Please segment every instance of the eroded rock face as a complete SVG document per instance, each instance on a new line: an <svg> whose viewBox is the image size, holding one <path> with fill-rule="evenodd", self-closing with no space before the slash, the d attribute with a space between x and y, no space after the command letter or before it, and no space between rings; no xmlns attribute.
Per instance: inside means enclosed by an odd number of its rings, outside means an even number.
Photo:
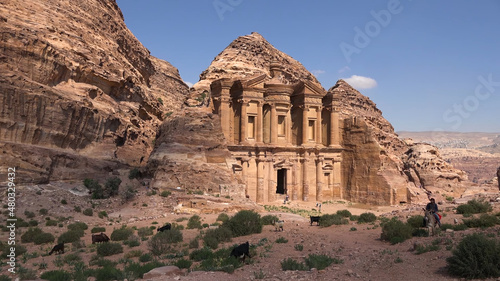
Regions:
<svg viewBox="0 0 500 281"><path fill-rule="evenodd" d="M111 169L117 165L139 165L145 163L152 149L157 127L166 118L165 113L179 111L188 89L174 67L167 62L154 58L126 27L120 10L114 0L58 1L11 0L0 5L1 46L0 65L0 138L7 165L16 165L27 174L19 177L19 181L34 182L78 178L83 174L106 173L100 165L93 165L95 159L105 163ZM19 159L18 155L31 152L35 148L42 152L39 159L27 157ZM76 174L63 171L68 167L81 171ZM22 151L11 151L8 145L14 145ZM65 161L58 161L61 155L65 155Z"/></svg>
<svg viewBox="0 0 500 281"><path fill-rule="evenodd" d="M500 188L500 166L497 170L497 179L499 190Z"/></svg>
<svg viewBox="0 0 500 281"><path fill-rule="evenodd" d="M151 183L152 188L180 188L184 190L218 193L220 184L230 185L239 183L237 178L235 178L231 169L230 153L227 148L220 124L219 116L214 114L201 111L196 108L188 108L180 115L176 115L162 124L156 142L156 146L149 159L146 171L155 179Z"/></svg>
<svg viewBox="0 0 500 281"><path fill-rule="evenodd" d="M408 145L408 150L402 157L402 159L405 164L405 173L418 176L419 181L415 184L420 184L419 187L423 188L433 193L437 191L443 192L455 196L461 194L465 189L465 185L468 181L467 175L464 171L456 169L451 165L444 161L439 152L437 147L424 143L416 143Z"/></svg>

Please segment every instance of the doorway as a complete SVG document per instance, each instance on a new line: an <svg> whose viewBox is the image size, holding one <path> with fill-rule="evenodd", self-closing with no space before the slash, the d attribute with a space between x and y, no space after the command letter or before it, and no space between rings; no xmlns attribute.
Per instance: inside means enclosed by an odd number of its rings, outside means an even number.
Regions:
<svg viewBox="0 0 500 281"><path fill-rule="evenodd" d="M277 172L277 186L276 193L279 194L286 194L287 188L286 184L287 180L286 181L287 174L287 170L285 169L279 169Z"/></svg>

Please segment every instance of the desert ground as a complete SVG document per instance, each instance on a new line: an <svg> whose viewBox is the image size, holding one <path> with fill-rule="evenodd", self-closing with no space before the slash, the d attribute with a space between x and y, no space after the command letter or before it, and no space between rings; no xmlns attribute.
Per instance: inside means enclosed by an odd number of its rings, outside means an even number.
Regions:
<svg viewBox="0 0 500 281"><path fill-rule="evenodd" d="M308 217L284 211L267 211L251 202L239 201L207 195L190 195L198 200L207 200L207 207L198 213L204 223L213 224L222 211L232 216L240 209L254 209L262 216L272 214L285 221L284 231L276 231L272 225L265 225L261 233L235 238L219 247L228 247L248 241L252 245L262 244L255 249L252 258L247 258L244 265L231 273L182 270L179 274L167 277L159 277L145 280L366 280L420 280L424 279L445 280L459 280L446 272L446 258L452 255L451 250L464 236L473 232L484 232L495 237L500 237L500 225L483 230L475 229L454 232L442 231L431 237L414 237L399 244L393 245L380 239L382 229L379 222L359 224L351 220L348 225L321 227L310 223ZM80 254L86 265L95 253L95 245L92 245L90 230L96 226L105 226L108 237L113 230L122 226L132 227L157 226L171 221L186 226L187 220L182 221L178 219L191 217L198 210L178 207L176 198L187 196L183 193L172 192L168 197L151 194L151 190L141 187L135 199L124 204L120 198L101 200L90 200L79 182L19 187L17 191L18 202L17 216L24 218L24 210L36 213L35 219L44 231L53 233L56 238L67 230L66 226L76 221L85 222L89 227L82 239L86 246ZM348 210L355 216L369 211L379 217L397 217L403 221L413 215L422 215L422 205L404 205L376 207L339 200L334 202L322 202L321 214L335 213L339 210ZM58 268L54 262L59 255L46 255L56 242L44 245L24 244L29 253L38 252L37 257L25 259L18 257L24 267L34 270L39 276L45 271L59 269L72 269L67 265ZM299 271L282 271L281 261L290 257L302 262L309 254L323 254L341 260L342 264L333 264L323 270ZM491 188L485 192L452 201L438 202L443 215L442 222L453 224L455 219L461 221L464 216L454 213L458 204L473 198L482 198L491 202L495 213L500 212L500 206L498 189ZM290 209L319 212L316 202L292 202L285 205ZM177 249L187 248L188 242L200 234L200 229L182 229L183 241L177 245ZM134 250L148 251L147 242L142 241L140 246L132 248L124 245L124 253L111 256L106 258L119 262L127 252ZM439 244L439 250L419 254L414 250L417 244L424 245ZM94 216L87 216L73 210L75 206L80 206L82 210L92 206L92 201L94 206ZM61 222L58 226L45 227L46 216ZM268 205L277 208L284 206L281 200ZM98 218L97 213L104 209L109 217ZM18 243L21 235L28 228L20 228L17 233ZM7 241L7 232L1 232L0 241ZM67 244L65 254L77 251ZM38 214L43 207L49 211L47 215ZM287 243L276 243L277 238L286 238ZM302 251L294 249L300 244L304 247ZM2 264L2 273L6 274L6 265ZM46 268L40 269L40 264L47 264ZM2 219L6 220L6 215L2 213ZM68 204L60 203L64 199ZM216 212L209 212L210 207ZM166 258L162 262L169 263ZM203 243L200 239L200 248ZM137 257L131 259L137 261Z"/></svg>

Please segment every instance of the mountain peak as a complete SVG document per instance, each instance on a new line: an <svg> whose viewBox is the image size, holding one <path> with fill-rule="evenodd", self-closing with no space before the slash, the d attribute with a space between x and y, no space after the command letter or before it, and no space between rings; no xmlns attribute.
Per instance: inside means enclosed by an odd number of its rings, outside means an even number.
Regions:
<svg viewBox="0 0 500 281"><path fill-rule="evenodd" d="M233 41L220 53L216 56L208 68L200 74L200 81L193 86L197 90L208 90L211 82L219 78L242 79L248 78L262 74L271 75L270 70L271 63L276 63L281 64L284 78L292 83L298 82L299 80L311 82L321 87L319 81L299 62L276 48L270 43L260 34L255 31L250 34L238 37Z"/></svg>

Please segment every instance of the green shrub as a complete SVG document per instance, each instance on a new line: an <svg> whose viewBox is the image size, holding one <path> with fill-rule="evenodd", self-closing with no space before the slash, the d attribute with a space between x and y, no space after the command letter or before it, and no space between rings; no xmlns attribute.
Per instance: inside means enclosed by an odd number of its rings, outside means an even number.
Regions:
<svg viewBox="0 0 500 281"><path fill-rule="evenodd" d="M413 216L407 219L407 224L414 228L419 228L424 227L424 217L420 215L415 215L417 216Z"/></svg>
<svg viewBox="0 0 500 281"><path fill-rule="evenodd" d="M299 251L303 251L303 245L301 244L296 244L294 247L295 250Z"/></svg>
<svg viewBox="0 0 500 281"><path fill-rule="evenodd" d="M66 253L68 254L64 255L63 260L66 264L71 265L73 265L77 263L82 261L82 257L77 253Z"/></svg>
<svg viewBox="0 0 500 281"><path fill-rule="evenodd" d="M70 274L69 272L62 270L53 270L49 271L46 271L39 277L45 280L54 281L71 280L72 278L71 272Z"/></svg>
<svg viewBox="0 0 500 281"><path fill-rule="evenodd" d="M171 244L177 243L183 241L183 237L181 231L176 229L171 229L161 232L160 232L153 236L148 242L148 247L151 253L156 256L159 256L171 248Z"/></svg>
<svg viewBox="0 0 500 281"><path fill-rule="evenodd" d="M187 229L201 229L202 227L201 220L200 216L196 215L194 215L190 218L189 219L187 225Z"/></svg>
<svg viewBox="0 0 500 281"><path fill-rule="evenodd" d="M107 197L105 198L108 198L114 196L118 194L119 187L122 181L118 177L114 177L108 179L105 185L105 190Z"/></svg>
<svg viewBox="0 0 500 281"><path fill-rule="evenodd" d="M46 226L57 226L58 224L59 223L55 220L47 220L46 222Z"/></svg>
<svg viewBox="0 0 500 281"><path fill-rule="evenodd" d="M438 251L440 248L440 246L436 244L426 245L422 245L420 244L416 246L415 250L417 255L425 253L431 251Z"/></svg>
<svg viewBox="0 0 500 281"><path fill-rule="evenodd" d="M121 184L121 180L118 177L108 178L107 180L104 187L101 186L97 180L88 179L88 178L84 180L84 184L89 190L92 194L92 198L95 199L104 199L109 198L118 194L119 186Z"/></svg>
<svg viewBox="0 0 500 281"><path fill-rule="evenodd" d="M395 244L400 243L412 237L412 233L413 229L410 225L402 222L396 218L394 218L389 221L383 224L382 229L381 239L387 241L391 242L391 244Z"/></svg>
<svg viewBox="0 0 500 281"><path fill-rule="evenodd" d="M115 229L112 233L110 237L111 240L116 241L122 241L127 240L133 233L133 229L131 228L123 227L119 229Z"/></svg>
<svg viewBox="0 0 500 281"><path fill-rule="evenodd" d="M77 222L70 224L66 227L70 230L80 230L84 231L88 229L88 225L86 223L82 222Z"/></svg>
<svg viewBox="0 0 500 281"><path fill-rule="evenodd" d="M34 220L31 220L28 222L29 226L38 226L38 221Z"/></svg>
<svg viewBox="0 0 500 281"><path fill-rule="evenodd" d="M276 222L280 220L279 219L277 216L273 215L266 215L261 218L261 221L262 225L272 225L272 222Z"/></svg>
<svg viewBox="0 0 500 281"><path fill-rule="evenodd" d="M93 210L90 208L88 208L84 210L83 213L84 215L89 216L93 216Z"/></svg>
<svg viewBox="0 0 500 281"><path fill-rule="evenodd" d="M40 233L39 235L35 236L34 241L33 239L34 244L39 245L43 244L50 243L54 242L55 238L51 233Z"/></svg>
<svg viewBox="0 0 500 281"><path fill-rule="evenodd" d="M341 263L343 262L325 255L309 254L305 261L306 266L310 269L315 268L318 270L322 270L329 266L333 263Z"/></svg>
<svg viewBox="0 0 500 281"><path fill-rule="evenodd" d="M34 212L31 212L27 210L26 209L24 213L25 215L28 219L33 218L36 216Z"/></svg>
<svg viewBox="0 0 500 281"><path fill-rule="evenodd" d="M75 212L81 212L81 207L79 206L75 206L74 209Z"/></svg>
<svg viewBox="0 0 500 281"><path fill-rule="evenodd" d="M71 243L80 240L81 237L83 237L84 233L82 230L70 230L66 232L61 234L58 238L58 243Z"/></svg>
<svg viewBox="0 0 500 281"><path fill-rule="evenodd" d="M448 272L452 275L462 278L473 279L496 278L500 277L500 243L494 239L489 239L480 234L473 234L465 237L452 252L452 256L446 259Z"/></svg>
<svg viewBox="0 0 500 281"><path fill-rule="evenodd" d="M173 264L176 266L181 269L189 269L191 266L193 262L189 260L184 259L180 259L178 260Z"/></svg>
<svg viewBox="0 0 500 281"><path fill-rule="evenodd" d="M286 271L289 270L294 271L298 270L303 271L307 270L307 268L305 264L297 261L291 258L284 259L286 260L281 261L281 264L282 270Z"/></svg>
<svg viewBox="0 0 500 281"><path fill-rule="evenodd" d="M21 237L21 242L25 243L29 243L34 242L35 238L39 235L43 233L43 232L41 229L37 227L33 228L30 227Z"/></svg>
<svg viewBox="0 0 500 281"><path fill-rule="evenodd" d="M339 210L335 213L343 217L348 218L352 215L350 211L346 210Z"/></svg>
<svg viewBox="0 0 500 281"><path fill-rule="evenodd" d="M217 221L225 222L225 221L229 220L229 216L225 213L220 213L222 214L219 214L216 220Z"/></svg>
<svg viewBox="0 0 500 281"><path fill-rule="evenodd" d="M152 229L148 227L142 227L137 230L137 234L141 237L144 237L153 235L153 229L156 229L153 227L154 228Z"/></svg>
<svg viewBox="0 0 500 281"><path fill-rule="evenodd" d="M124 268L124 272L126 272L128 277L129 276L130 276L129 280L134 280L136 279L143 278L143 275L148 272L155 268L165 266L165 264L157 261L153 261L145 264L135 263L134 262L130 263ZM124 279L122 278L123 279L118 279L120 280Z"/></svg>
<svg viewBox="0 0 500 281"><path fill-rule="evenodd" d="M464 204L457 207L457 213L460 214L469 214L486 213L491 211L492 210L492 206L487 202L483 201L478 201L475 199L468 201L467 204Z"/></svg>
<svg viewBox="0 0 500 281"><path fill-rule="evenodd" d="M210 255L202 260L198 268L205 271L221 271L225 272L230 273L234 272L234 270L243 264L236 258L230 255L232 248L224 248L212 253L210 249L208 249L204 253Z"/></svg>
<svg viewBox="0 0 500 281"><path fill-rule="evenodd" d="M142 262L148 262L152 260L153 258L151 254L147 253L144 254L139 257L139 261Z"/></svg>
<svg viewBox="0 0 500 281"><path fill-rule="evenodd" d="M106 211L102 211L98 213L98 217L102 219L105 217L108 217L108 215Z"/></svg>
<svg viewBox="0 0 500 281"><path fill-rule="evenodd" d="M283 237L280 237L274 242L279 243L288 243L288 240L287 239Z"/></svg>
<svg viewBox="0 0 500 281"><path fill-rule="evenodd" d="M195 250L191 252L189 256L191 260L195 261L199 261L211 259L213 258L214 254L210 248L206 247L203 247L205 248Z"/></svg>
<svg viewBox="0 0 500 281"><path fill-rule="evenodd" d="M43 208L39 210L39 213L42 215L47 215L48 214L48 210L44 208Z"/></svg>
<svg viewBox="0 0 500 281"><path fill-rule="evenodd" d="M161 197L167 197L171 195L171 192L169 191L162 191L160 194Z"/></svg>
<svg viewBox="0 0 500 281"><path fill-rule="evenodd" d="M66 203L68 202L64 199L62 199L60 203L64 205L68 204Z"/></svg>
<svg viewBox="0 0 500 281"><path fill-rule="evenodd" d="M495 215L483 214L478 218L464 219L463 224L470 228L476 228L480 227L483 228L492 227L500 223L500 221Z"/></svg>
<svg viewBox="0 0 500 281"><path fill-rule="evenodd" d="M360 223L367 223L376 221L377 218L376 215L370 212L365 212L367 213L363 213L358 217L357 221Z"/></svg>
<svg viewBox="0 0 500 281"><path fill-rule="evenodd" d="M98 233L105 232L106 230L106 228L104 227L94 227L91 229L91 233Z"/></svg>
<svg viewBox="0 0 500 281"><path fill-rule="evenodd" d="M118 243L108 242L109 243L104 243L98 244L97 249L97 251L96 251L99 256L109 256L121 253L123 253L123 249L122 245Z"/></svg>
<svg viewBox="0 0 500 281"><path fill-rule="evenodd" d="M108 266L104 267L93 270L93 273L96 280L120 280L124 279L122 277L124 273L119 269L115 267L111 267Z"/></svg>
<svg viewBox="0 0 500 281"><path fill-rule="evenodd" d="M348 220L341 215L337 214L325 214L320 217L320 226L323 227L328 227L332 225L338 225L347 224L349 223Z"/></svg>
<svg viewBox="0 0 500 281"><path fill-rule="evenodd" d="M232 231L225 227L220 227L216 229L208 229L205 234L203 239L204 241L205 246L207 246L213 249L217 248L219 243L227 242L231 241L232 235Z"/></svg>
<svg viewBox="0 0 500 281"><path fill-rule="evenodd" d="M129 179L133 179L140 178L142 175L139 169L137 168L133 168L135 169L130 170L128 177Z"/></svg>
<svg viewBox="0 0 500 281"><path fill-rule="evenodd" d="M127 240L122 243L125 245L127 245L132 248L132 247L136 247L140 245L140 238L138 236L132 235Z"/></svg>
<svg viewBox="0 0 500 281"><path fill-rule="evenodd" d="M262 233L262 226L259 214L253 211L249 210L241 210L234 216L227 221L223 223L222 227L228 227L231 231L234 237L243 236L256 233Z"/></svg>

